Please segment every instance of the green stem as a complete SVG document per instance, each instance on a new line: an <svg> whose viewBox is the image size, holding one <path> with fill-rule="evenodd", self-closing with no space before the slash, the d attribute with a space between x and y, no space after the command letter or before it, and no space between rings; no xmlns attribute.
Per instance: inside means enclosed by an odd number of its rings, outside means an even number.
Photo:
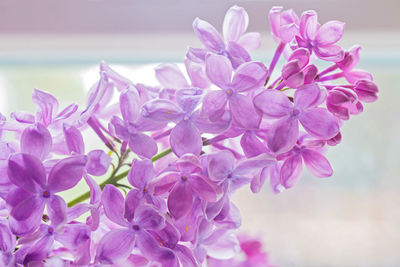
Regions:
<svg viewBox="0 0 400 267"><path fill-rule="evenodd" d="M102 189L108 184L115 184L127 176L130 170L127 170L117 175L116 174L120 168L122 165L123 167L123 161L124 157L122 157L122 161L120 157L119 161L118 165L112 173L109 178L100 184L100 188ZM88 191L69 202L68 203L68 207L72 207L77 204L90 198L90 191ZM152 160L154 162L171 153L173 149L169 148L161 152L153 157Z"/></svg>

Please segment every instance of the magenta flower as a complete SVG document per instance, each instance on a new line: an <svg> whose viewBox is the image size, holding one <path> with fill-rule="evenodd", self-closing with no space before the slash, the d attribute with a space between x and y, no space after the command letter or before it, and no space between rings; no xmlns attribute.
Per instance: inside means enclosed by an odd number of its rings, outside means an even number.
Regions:
<svg viewBox="0 0 400 267"><path fill-rule="evenodd" d="M363 79L357 81L354 86L354 90L358 96L359 100L367 103L374 102L376 101L378 97L377 95L379 90L378 87L373 81Z"/></svg>
<svg viewBox="0 0 400 267"><path fill-rule="evenodd" d="M363 105L358 100L357 94L353 90L341 87L336 87L330 91L326 100L326 105L328 110L337 117L343 120L347 120L350 118L350 114L360 114L363 110Z"/></svg>
<svg viewBox="0 0 400 267"><path fill-rule="evenodd" d="M115 116L111 118L110 126L118 137L127 142L130 149L138 155L146 158L150 158L156 154L158 150L157 145L154 140L142 132L163 128L165 123L156 122L152 120L149 120L143 117L140 112L140 102L138 93L133 90L127 90L120 94L120 107L123 120Z"/></svg>
<svg viewBox="0 0 400 267"><path fill-rule="evenodd" d="M136 244L139 249L146 258L157 261L162 262L164 266L175 266L176 262L175 254L170 249L160 246L154 238L148 231L151 230L162 230L165 226L165 219L153 207L146 205L141 205L134 210L134 216L128 220L125 207L130 204L125 202L122 194L118 189L111 185L106 185L102 194L102 202L106 216L113 222L122 227L108 232L101 240L98 245L96 255L96 261L102 264L115 264L128 258Z"/></svg>
<svg viewBox="0 0 400 267"><path fill-rule="evenodd" d="M92 151L88 152L87 157L88 161L85 169L87 173L95 176L99 176L104 175L107 171L109 167L112 160L110 156L109 156L102 150L97 149ZM85 148L83 138L81 133L76 127L64 124L63 129L65 141L69 154L76 155L85 155Z"/></svg>
<svg viewBox="0 0 400 267"><path fill-rule="evenodd" d="M7 197L7 203L12 206L10 220L13 233L19 235L24 235L32 232L39 226L45 206L47 206L50 218L54 223L58 220L64 220L64 216L59 208L66 205L65 201L60 197L54 194L56 193L67 190L75 186L81 179L87 160L86 156L74 156L60 160L51 169L49 175L46 175L44 167L38 158L32 155L23 153L19 153L11 156L8 163L8 175L11 182L17 186L16 190L11 191Z"/></svg>
<svg viewBox="0 0 400 267"><path fill-rule="evenodd" d="M153 206L157 207L158 211L166 212L166 206L165 201L163 198L154 195L154 186L150 183L154 177L154 170L152 161L148 159L140 160L135 159L132 163L132 167L128 175L128 182L136 188L130 190L127 195L125 200L127 204L126 206L125 215L128 219L128 220L132 218L134 211L137 207L146 203Z"/></svg>
<svg viewBox="0 0 400 267"><path fill-rule="evenodd" d="M223 25L223 34L225 41L214 27L206 21L196 18L193 23L193 27L196 34L207 50L213 53L226 56L230 60L233 67L236 68L242 64L251 60L248 50L252 50L257 49L260 45L260 37L259 33L254 33L254 32L243 34L246 32L249 20L247 12L241 7L237 6L233 6L226 13Z"/></svg>
<svg viewBox="0 0 400 267"><path fill-rule="evenodd" d="M297 184L297 183L301 177L303 161L310 172L315 176L321 178L329 177L333 174L333 170L328 160L322 155L320 142L315 143L311 142L306 142L305 137L301 137L297 145L293 147L293 149L286 153L279 156L278 158L284 160L280 173L281 184L286 188L290 188Z"/></svg>
<svg viewBox="0 0 400 267"><path fill-rule="evenodd" d="M177 166L177 170L166 173L157 183L157 194L161 194L170 190L167 203L169 211L175 219L179 219L186 215L191 211L196 196L207 202L214 202L217 200L217 196L219 189L202 174L202 167L199 160L195 155L189 154L185 154L180 158L176 164Z"/></svg>
<svg viewBox="0 0 400 267"><path fill-rule="evenodd" d="M343 22L335 21L330 21L326 23L321 26L318 22L317 12L311 10L303 13L300 20L300 24L299 33L301 34L296 36L297 45L308 49L313 52L321 59L329 61L338 62L344 59L344 53L341 47L335 44L340 40L343 34L345 25Z"/></svg>
<svg viewBox="0 0 400 267"><path fill-rule="evenodd" d="M290 150L295 144L299 134L299 122L309 134L317 138L325 140L332 138L339 132L339 125L337 119L324 108L317 107L326 99L326 92L315 83L310 85L306 85L296 90L294 97L294 103L292 103L284 93L274 90L268 90L261 93L254 98L254 104L259 111L269 118L277 119L268 131L267 136L267 144L269 149L275 153L280 153Z"/></svg>
<svg viewBox="0 0 400 267"><path fill-rule="evenodd" d="M178 230L170 223L166 221L166 227L160 231L154 232L152 233L155 237L156 240L160 242L163 246L172 250L182 266L189 267L196 267L200 265L197 260L193 254L192 250L188 247L179 243L181 236Z"/></svg>
<svg viewBox="0 0 400 267"><path fill-rule="evenodd" d="M202 90L193 88L191 89L181 89L176 92L176 101L178 105L169 100L159 99L148 102L143 106L142 113L144 117L153 120L163 122L175 121L176 125L172 130L170 134L170 142L173 152L178 156L188 153L191 153L197 155L201 153L202 145L201 132L214 133L220 133L229 127L231 121L228 113L218 121L212 123L206 116L201 116L200 111L196 109L202 98Z"/></svg>
<svg viewBox="0 0 400 267"><path fill-rule="evenodd" d="M309 61L310 55L308 50L303 48L298 48L289 56L288 61L282 68L282 77L284 81L280 87L287 85L291 88L299 88L305 84L309 84L313 83L315 78L317 75L318 70L315 65L308 65Z"/></svg>
<svg viewBox="0 0 400 267"><path fill-rule="evenodd" d="M265 81L267 74L267 69L261 62L250 62L243 64L237 69L232 78L232 67L229 61L225 57L217 55L209 54L206 60L206 71L210 81L222 90L212 91L206 94L203 100L202 113L208 116L211 121L216 121L223 115L227 104L234 120L240 125L247 128L257 128L261 121L261 117L256 113L250 99L244 93L262 87Z"/></svg>
<svg viewBox="0 0 400 267"><path fill-rule="evenodd" d="M230 151L224 150L217 153L211 154L207 157L208 163L208 174L211 180L216 182L220 185L224 192L232 192L246 184L250 183L252 178L255 173L264 167L274 162L272 159L266 155L262 155L244 160L235 166L235 159L233 155Z"/></svg>
<svg viewBox="0 0 400 267"><path fill-rule="evenodd" d="M298 35L299 29L299 19L295 12L291 9L286 10L282 12L283 7L275 6L270 9L269 15L269 21L271 29L272 34L275 39L281 41L279 42L287 43L291 42L296 35Z"/></svg>

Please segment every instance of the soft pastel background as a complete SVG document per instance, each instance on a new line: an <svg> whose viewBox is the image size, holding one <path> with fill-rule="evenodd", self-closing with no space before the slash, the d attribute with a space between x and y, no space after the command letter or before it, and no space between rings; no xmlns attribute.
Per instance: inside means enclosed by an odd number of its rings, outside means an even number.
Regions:
<svg viewBox="0 0 400 267"><path fill-rule="evenodd" d="M243 214L243 229L262 238L269 253L271 262L278 266L400 266L400 140L399 102L400 96L400 2L396 0L381 1L339 0L226 1L204 0L200 1L166 0L131 1L127 0L99 1L78 0L62 1L43 0L23 1L1 0L0 5L0 112L8 115L11 110L19 109L33 111L30 95L34 87L54 93L63 105L72 102L84 104L83 95L97 78L97 64L103 59L136 82L154 83L153 66L159 62L181 62L187 46L200 46L191 30L191 22L197 16L209 21L220 30L225 11L233 4L244 6L250 15L250 30L260 31L263 35L263 47L253 55L255 59L268 62L272 56L274 44L270 37L266 16L271 6L277 4L295 8L298 13L307 9L317 9L321 22L336 19L347 22L346 32L341 44L347 48L356 43L364 45L363 55L360 67L374 73L376 83L380 86L380 100L376 103L366 105L365 112L343 126L343 143L331 149L328 156L335 170L333 177L323 180L312 177L307 171L298 186L279 195L274 195L267 189L255 196L246 188L240 191L234 199Z"/></svg>

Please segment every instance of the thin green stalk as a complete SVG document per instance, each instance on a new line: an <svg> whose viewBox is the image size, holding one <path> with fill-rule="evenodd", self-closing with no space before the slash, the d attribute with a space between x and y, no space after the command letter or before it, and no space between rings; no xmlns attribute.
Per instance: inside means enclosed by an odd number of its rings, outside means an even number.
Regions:
<svg viewBox="0 0 400 267"><path fill-rule="evenodd" d="M117 175L116 174L123 165L123 159L126 157L120 157L118 165L115 169L110 176L110 177L100 184L100 188L102 189L108 184L115 184L127 176L130 170L127 170ZM88 191L67 203L69 208L77 204L90 198L90 191ZM161 152L153 157L152 160L154 162L171 153L173 149L169 148Z"/></svg>

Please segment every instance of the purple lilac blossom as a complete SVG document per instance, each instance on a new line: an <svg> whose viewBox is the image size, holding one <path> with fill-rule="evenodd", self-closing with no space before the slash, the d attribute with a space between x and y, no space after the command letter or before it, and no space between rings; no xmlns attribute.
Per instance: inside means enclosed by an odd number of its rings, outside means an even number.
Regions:
<svg viewBox="0 0 400 267"><path fill-rule="evenodd" d="M37 112L12 111L9 117L0 114L0 266L20 266L186 266L272 266L259 241L236 233L242 223L240 211L231 198L238 188L249 187L253 193L260 193L268 179L271 191L277 194L294 187L302 177L303 164L317 178L331 177L334 170L325 155L328 148L339 144L343 138L340 127L355 115L362 113L367 104L377 100L379 90L370 73L356 68L360 60L360 45L345 50L337 44L344 32L344 23L336 21L319 24L316 11L305 11L299 19L293 10L274 6L269 13L272 37L278 42L277 49L268 65L252 60L249 53L260 46L260 33L246 33L249 21L248 14L242 7L233 6L226 13L221 36L213 26L203 20L195 19L192 27L205 48L188 48L184 61L187 75L175 64L161 64L154 69L159 85L151 86L134 82L121 75L104 62L100 62L100 77L88 91L87 102L84 108L72 103L59 112L59 101L51 94L35 89L32 96ZM88 187L87 192L72 199L65 197L64 191L74 190L83 177L82 184ZM268 84L281 54L285 54L283 67L272 83ZM96 149L86 152L90 130L98 137ZM329 61L327 69L318 70L319 61ZM334 81L343 77L341 85ZM115 93L119 101L112 100Z"/></svg>

